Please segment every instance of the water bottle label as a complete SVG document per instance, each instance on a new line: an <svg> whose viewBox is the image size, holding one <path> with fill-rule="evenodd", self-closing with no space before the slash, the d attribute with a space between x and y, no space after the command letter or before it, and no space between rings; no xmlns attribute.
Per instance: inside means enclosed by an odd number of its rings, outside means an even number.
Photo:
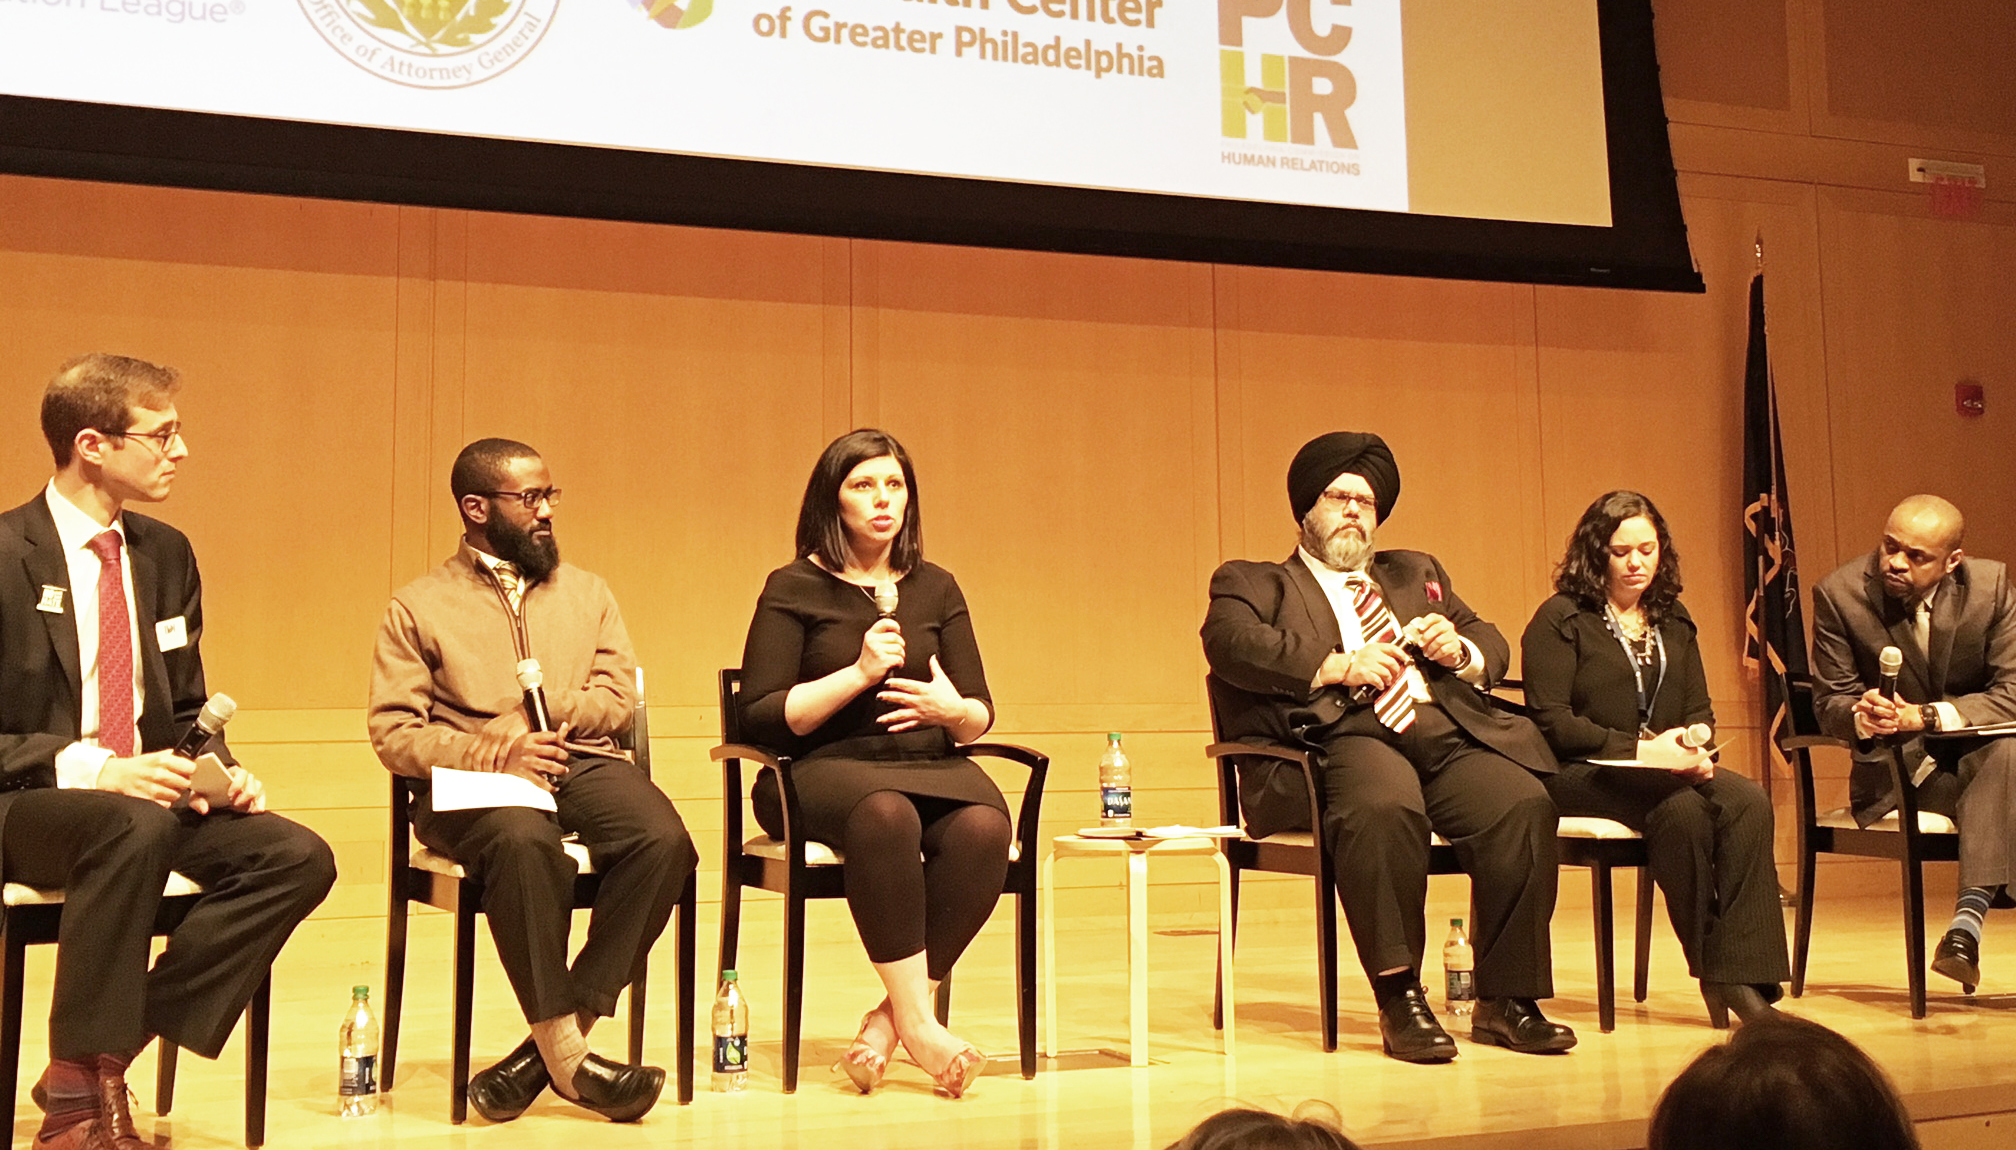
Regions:
<svg viewBox="0 0 2016 1150"><path fill-rule="evenodd" d="M747 1035L741 1036L715 1036L714 1041L713 1069L718 1075L746 1071Z"/></svg>
<svg viewBox="0 0 2016 1150"><path fill-rule="evenodd" d="M370 1096L377 1093L375 1074L376 1055L352 1056L342 1056L339 1092L340 1096L346 1098Z"/></svg>
<svg viewBox="0 0 2016 1150"><path fill-rule="evenodd" d="M1446 975L1446 1000L1451 1003L1474 1001L1475 995L1472 970L1447 970Z"/></svg>
<svg viewBox="0 0 2016 1150"><path fill-rule="evenodd" d="M1123 786L1106 786L1101 788L1102 817L1108 819L1118 819L1131 818L1131 787Z"/></svg>

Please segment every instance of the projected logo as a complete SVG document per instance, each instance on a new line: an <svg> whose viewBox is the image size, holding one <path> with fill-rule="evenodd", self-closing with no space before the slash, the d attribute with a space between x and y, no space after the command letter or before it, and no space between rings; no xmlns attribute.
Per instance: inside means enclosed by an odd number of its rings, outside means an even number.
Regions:
<svg viewBox="0 0 2016 1150"><path fill-rule="evenodd" d="M683 29L692 27L704 21L711 13L714 0L685 0L679 3L672 0L627 0L631 7L642 11L647 18L668 29Z"/></svg>
<svg viewBox="0 0 2016 1150"><path fill-rule="evenodd" d="M1218 0L1221 88L1221 133L1224 138L1248 140L1257 126L1259 139L1270 142L1341 149L1359 148L1350 117L1358 96L1358 82L1351 69L1337 59L1352 42L1354 28L1339 21L1352 0Z"/></svg>
<svg viewBox="0 0 2016 1150"><path fill-rule="evenodd" d="M491 79L517 65L539 44L555 16L559 0L298 0L299 6L326 42L353 64L388 81L412 87L442 89L465 87Z"/></svg>

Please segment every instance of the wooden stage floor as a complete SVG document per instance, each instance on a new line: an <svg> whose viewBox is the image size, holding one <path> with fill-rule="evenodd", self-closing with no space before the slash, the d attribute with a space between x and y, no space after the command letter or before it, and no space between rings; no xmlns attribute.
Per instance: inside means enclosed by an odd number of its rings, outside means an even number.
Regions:
<svg viewBox="0 0 2016 1150"><path fill-rule="evenodd" d="M1716 1040L1662 916L1655 929L1651 998L1642 1005L1628 1001L1629 937L1617 956L1627 987L1614 1034L1598 1033L1586 909L1564 904L1554 924L1558 994L1548 1013L1577 1027L1584 1041L1567 1056L1533 1057L1468 1044L1453 1065L1414 1068L1382 1058L1363 980L1345 976L1341 1049L1326 1056L1319 1047L1308 920L1283 913L1249 924L1240 938L1238 1057L1224 1058L1209 1025L1214 935L1208 930L1161 931L1150 941L1152 1065L1138 1070L1099 1050L1125 1048L1125 932L1117 919L1084 921L1059 930L1061 1058L1024 1082L1014 1070L1011 936L1000 913L961 967L953 1028L998 1058L965 1101L937 1098L919 1069L900 1063L876 1095L861 1097L831 1067L876 991L842 908L814 906L802 1084L793 1097L779 1093L777 914L759 900L746 915L743 974L753 1005L751 1087L742 1095L709 1094L704 1060L693 1106L662 1105L639 1125L611 1126L548 1096L518 1121L495 1128L446 1121L448 923L436 914L415 921L399 1087L377 1115L344 1121L334 1116L336 1033L352 983L379 985L383 926L374 922L310 923L277 967L269 1146L379 1147L388 1150L544 1150L585 1139L600 1147L766 1147L1161 1148L1206 1114L1233 1102L1284 1109L1315 1097L1338 1107L1353 1138L1370 1145L1425 1148L1641 1147L1645 1118L1664 1084L1702 1048ZM1821 905L1809 993L1788 1008L1845 1032L1871 1051L1902 1087L1930 1150L2016 1145L2016 992L2016 937L2016 918L1991 916L1983 963L1990 982L1971 1001L1935 975L1930 1016L1919 1023L1908 1018L1894 900L1869 897ZM173 1116L153 1115L151 1054L134 1072L141 1135L186 1150L237 1147L242 1139L241 1048L236 1038L217 1064L185 1057ZM477 1065L493 1060L523 1035L486 936L478 978ZM25 1040L14 1144L27 1145L38 1118L26 1094L44 1055L39 1026ZM651 1036L661 1060L672 1028L670 962L654 967ZM45 1018L51 947L31 950L27 1017ZM714 923L702 911L702 971L711 972ZM1444 919L1462 908L1437 905L1430 914Z"/></svg>

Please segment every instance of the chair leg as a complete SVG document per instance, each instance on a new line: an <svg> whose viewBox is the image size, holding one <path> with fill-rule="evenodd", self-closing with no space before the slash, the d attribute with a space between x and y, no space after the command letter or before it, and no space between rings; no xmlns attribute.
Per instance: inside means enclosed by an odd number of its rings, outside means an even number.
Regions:
<svg viewBox="0 0 2016 1150"><path fill-rule="evenodd" d="M0 1113L11 1123L16 1107L21 1042L24 946L19 942L17 933L0 924ZM0 911L0 915L11 918L11 912Z"/></svg>
<svg viewBox="0 0 2016 1150"><path fill-rule="evenodd" d="M246 1078L245 1082L246 1130L247 1147L262 1147L266 1136L271 1000L271 977L270 969L251 999L246 1013Z"/></svg>
<svg viewBox="0 0 2016 1150"><path fill-rule="evenodd" d="M467 1100L471 1058L475 930L476 907L481 898L466 889L459 893L455 928L451 1052L451 1124L461 1125L466 1121L468 1105Z"/></svg>
<svg viewBox="0 0 2016 1150"><path fill-rule="evenodd" d="M784 1065L783 1092L794 1093L797 1086L803 999L805 902L802 892L794 889L786 895L784 975Z"/></svg>
<svg viewBox="0 0 2016 1150"><path fill-rule="evenodd" d="M1334 1052L1338 1046L1338 976L1337 935L1337 896L1329 883L1319 876L1316 882L1316 942L1318 954L1319 997L1324 1052Z"/></svg>
<svg viewBox="0 0 2016 1150"><path fill-rule="evenodd" d="M738 860L732 856L725 861L723 869L723 892L720 910L717 974L736 968L739 945L739 925L742 900L742 886L737 870Z"/></svg>
<svg viewBox="0 0 2016 1150"><path fill-rule="evenodd" d="M1613 945L1614 915L1612 899L1611 866L1600 859L1590 865L1596 972L1600 1030L1607 1034L1615 1029L1615 999L1616 995Z"/></svg>
<svg viewBox="0 0 2016 1150"><path fill-rule="evenodd" d="M1641 1003L1646 1001L1649 991L1649 974L1651 927L1653 918L1654 884L1650 866L1641 864L1638 868L1635 920L1634 1001Z"/></svg>
<svg viewBox="0 0 2016 1150"><path fill-rule="evenodd" d="M640 955L629 988L629 1004L627 1018L628 1059L631 1064L642 1064L644 1060L644 1045L647 1004L648 959Z"/></svg>
<svg viewBox="0 0 2016 1150"><path fill-rule="evenodd" d="M165 1116L171 1113L174 1101L174 1090L179 1050L176 1045L161 1038L157 1043L156 1100L155 1113Z"/></svg>
<svg viewBox="0 0 2016 1150"><path fill-rule="evenodd" d="M1036 947L1036 895L1032 891L1018 890L1016 897L1017 932L1016 992L1022 1078L1033 1081L1037 1070L1036 993L1038 974Z"/></svg>
<svg viewBox="0 0 2016 1150"><path fill-rule="evenodd" d="M1923 917L1923 886L1922 869L1913 858L1907 858L1901 862L1904 894L1905 939L1909 976L1911 1015L1913 1019L1923 1019L1927 1012L1925 933Z"/></svg>
<svg viewBox="0 0 2016 1150"><path fill-rule="evenodd" d="M1815 880L1817 852L1806 845L1805 839L1802 834L1798 873L1798 885L1792 963L1792 997L1802 997L1805 983L1815 900Z"/></svg>
<svg viewBox="0 0 2016 1150"><path fill-rule="evenodd" d="M684 1105L692 1103L694 1091L695 1003L697 925L695 920L697 904L696 881L690 879L677 909L678 924L675 939L677 954L678 981L676 990L677 1042L675 1069L679 1104Z"/></svg>
<svg viewBox="0 0 2016 1150"><path fill-rule="evenodd" d="M1230 920L1225 926L1232 934L1233 948L1236 952L1237 918L1239 899L1239 882L1241 870L1238 866L1232 866L1229 871L1229 882ZM1214 991L1214 1002L1212 1019L1214 1030L1223 1031L1223 994L1224 974L1221 961Z"/></svg>
<svg viewBox="0 0 2016 1150"><path fill-rule="evenodd" d="M390 882L392 889L388 911L386 963L381 1006L381 1049L379 1085L381 1093L389 1093L393 1088L400 1027L407 942L409 905L404 888L404 860L394 860Z"/></svg>

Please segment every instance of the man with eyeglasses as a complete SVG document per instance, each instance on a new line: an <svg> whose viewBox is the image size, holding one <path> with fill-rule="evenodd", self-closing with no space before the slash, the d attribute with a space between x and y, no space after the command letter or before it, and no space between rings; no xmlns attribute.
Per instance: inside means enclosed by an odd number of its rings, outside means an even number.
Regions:
<svg viewBox="0 0 2016 1150"><path fill-rule="evenodd" d="M2016 906L2009 883L2016 882L2016 735L1956 735L1959 730L2016 722L2016 599L2005 564L1964 554L1964 520L1957 506L1938 496L1923 494L1907 497L1890 512L1877 549L1840 567L1817 584L1813 593L1815 709L1823 732L1853 742L1849 801L1858 824L1867 826L1898 808L1890 766L1891 744L1900 746L1920 810L1953 818L1959 833L1959 893L1954 917L1936 949L1931 969L1971 990L1981 982L1980 957L1983 921L1990 906ZM1881 663L1884 648L1896 648L1902 664L1886 681Z"/></svg>
<svg viewBox="0 0 2016 1150"><path fill-rule="evenodd" d="M454 462L450 482L465 531L456 552L438 567L395 593L378 632L371 678L368 724L372 743L384 766L408 780L415 837L480 877L493 940L532 1034L519 1048L469 1081L468 1102L492 1122L515 1119L550 1085L567 1100L617 1121L634 1121L654 1106L664 1083L663 1069L610 1061L588 1051L587 1033L596 1019L610 1015L636 964L660 934L697 864L697 853L672 803L617 745L638 703L633 649L615 600L603 579L561 561L552 521L560 496L543 458L523 442L491 438L468 444ZM551 795L553 811L524 806L436 807L441 770L515 774ZM569 966L567 952L576 864L562 847L567 835L577 836L602 877L585 944ZM524 660L537 660L553 731L536 729L516 674Z"/></svg>
<svg viewBox="0 0 2016 1150"><path fill-rule="evenodd" d="M1368 433L1332 432L1310 441L1294 456L1286 485L1300 532L1298 549L1282 563L1228 561L1214 573L1202 635L1222 737L1315 751L1323 798L1322 841L1334 856L1337 885L1356 949L1378 1004L1383 1051L1402 1062L1440 1062L1455 1058L1458 1048L1434 1016L1421 983L1431 832L1447 838L1473 884L1476 1009L1471 1039L1525 1053L1561 1053L1576 1044L1573 1030L1545 1019L1535 1000L1552 996L1549 923L1556 895L1556 811L1538 777L1559 769L1537 727L1491 706L1485 693L1509 666L1509 644L1458 597L1440 561L1422 551L1374 550L1375 529L1390 515L1401 486L1397 466L1383 439ZM1311 828L1302 776L1288 765L1253 762L1240 767L1240 797L1248 836Z"/></svg>
<svg viewBox="0 0 2016 1150"><path fill-rule="evenodd" d="M206 702L200 579L189 541L179 530L125 507L164 501L189 448L180 435L177 372L132 358L94 352L63 364L44 391L40 420L56 469L41 494L0 517L0 881L64 891L50 1022L50 1063L31 1094L46 1114L35 1143L46 1150L140 1150L123 1076L134 1058L154 1036L214 1059L294 927L325 898L336 877L331 849L313 832L266 810L264 789L215 735L206 744L227 766L229 788L221 802L190 790L195 763L173 752ZM149 969L152 929L171 871L199 883L205 891Z"/></svg>

